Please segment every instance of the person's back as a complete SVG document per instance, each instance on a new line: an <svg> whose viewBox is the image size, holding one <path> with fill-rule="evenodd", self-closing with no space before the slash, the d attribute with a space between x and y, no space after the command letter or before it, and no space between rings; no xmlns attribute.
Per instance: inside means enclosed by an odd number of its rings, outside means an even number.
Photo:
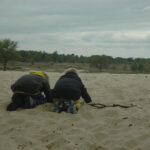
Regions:
<svg viewBox="0 0 150 150"><path fill-rule="evenodd" d="M44 72L38 71L33 71L28 74L21 77L13 84L12 84L11 88L14 94L13 93L12 99L12 103L7 108L7 110L16 110L16 108L22 106L23 108L25 104L26 106L26 102L32 99L36 99L35 105L40 104L47 102L52 102L52 96L50 86L48 81L48 77ZM41 93L41 92L45 92L44 93L46 97L44 99L44 97Z"/></svg>
<svg viewBox="0 0 150 150"><path fill-rule="evenodd" d="M79 81L77 76L76 78L74 77L75 73L72 73L70 72L63 76L57 81L53 90L53 94L54 98L62 98L75 100L79 99L81 95L82 85L80 81ZM74 78L71 77L72 74ZM69 74L69 76L67 75Z"/></svg>
<svg viewBox="0 0 150 150"><path fill-rule="evenodd" d="M41 92L42 91L44 91L44 87L45 85L48 89L49 88L48 81L44 78L38 75L30 74L26 74L28 75L25 75L21 77L13 84L11 86L12 91L16 93L22 92L26 94L33 95L34 95Z"/></svg>

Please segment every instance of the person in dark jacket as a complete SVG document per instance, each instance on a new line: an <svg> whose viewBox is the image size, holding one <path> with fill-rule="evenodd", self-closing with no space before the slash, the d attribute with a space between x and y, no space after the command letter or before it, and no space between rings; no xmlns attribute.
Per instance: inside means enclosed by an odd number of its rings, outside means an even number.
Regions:
<svg viewBox="0 0 150 150"><path fill-rule="evenodd" d="M19 78L15 83L11 85L11 88L13 92L13 97L12 95L11 103L7 106L7 110L9 111L13 111L17 109L18 108L32 108L36 106L36 105L43 104L47 102L52 102L52 95L49 83L49 79L46 73L45 73L41 71L31 71L30 73ZM40 93L44 92L45 96L45 97Z"/></svg>
<svg viewBox="0 0 150 150"><path fill-rule="evenodd" d="M81 96L87 104L88 103L92 101L90 95L88 93L77 72L76 69L72 68L74 69L68 69L68 71L62 76L60 78L56 83L53 90L52 91L53 96L54 100L58 102L58 101L65 100L73 100L74 103L77 109L77 111L80 107L80 102L79 100ZM54 111L56 111L55 109Z"/></svg>

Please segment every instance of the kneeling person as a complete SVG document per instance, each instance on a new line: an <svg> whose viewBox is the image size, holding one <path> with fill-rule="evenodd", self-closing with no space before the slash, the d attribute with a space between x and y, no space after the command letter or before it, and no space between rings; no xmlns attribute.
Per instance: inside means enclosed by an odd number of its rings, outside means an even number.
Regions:
<svg viewBox="0 0 150 150"><path fill-rule="evenodd" d="M50 87L49 83L49 79L46 73L45 73L41 71L31 71L30 73L21 77L12 85L11 86L12 92L13 90L13 95L11 101L11 103L7 106L7 110L9 111L13 111L17 109L18 108L23 108L27 109L35 107L36 105L43 104L47 102L52 102L52 96ZM45 97L40 93L44 92L45 96Z"/></svg>
<svg viewBox="0 0 150 150"><path fill-rule="evenodd" d="M53 96L54 100L54 107L53 111L57 111L60 112L62 108L63 108L66 112L67 108L63 107L67 100L68 101L69 101L68 105L70 110L68 111L72 113L73 113L72 106L72 101L76 107L77 111L80 107L80 100L79 100L82 95L82 97L86 103L88 103L92 101L91 98L88 93L77 72L76 69L68 69L68 71L62 76L60 78L56 83L53 90L52 91Z"/></svg>

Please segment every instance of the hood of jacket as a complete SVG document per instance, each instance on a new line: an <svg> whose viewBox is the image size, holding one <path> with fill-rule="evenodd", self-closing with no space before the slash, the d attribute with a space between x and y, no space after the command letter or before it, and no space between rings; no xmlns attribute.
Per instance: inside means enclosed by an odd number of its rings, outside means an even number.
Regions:
<svg viewBox="0 0 150 150"><path fill-rule="evenodd" d="M46 77L44 73L45 72L39 71L30 71L29 74L36 75L40 76L44 78Z"/></svg>

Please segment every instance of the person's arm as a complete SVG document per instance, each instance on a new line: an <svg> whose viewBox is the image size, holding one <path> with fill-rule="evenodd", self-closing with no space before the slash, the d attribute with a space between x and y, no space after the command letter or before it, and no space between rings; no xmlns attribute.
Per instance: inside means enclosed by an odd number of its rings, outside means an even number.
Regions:
<svg viewBox="0 0 150 150"><path fill-rule="evenodd" d="M81 83L81 87L82 85L81 90L81 95L86 103L90 103L92 101L90 96L87 91L87 90L82 82L80 78L79 79Z"/></svg>
<svg viewBox="0 0 150 150"><path fill-rule="evenodd" d="M48 102L53 102L52 97L52 92L50 88L50 86L47 80L45 80L44 83L44 93Z"/></svg>
<svg viewBox="0 0 150 150"><path fill-rule="evenodd" d="M90 95L88 93L86 88L84 87L83 87L81 92L82 96L86 103L90 103L92 101Z"/></svg>

